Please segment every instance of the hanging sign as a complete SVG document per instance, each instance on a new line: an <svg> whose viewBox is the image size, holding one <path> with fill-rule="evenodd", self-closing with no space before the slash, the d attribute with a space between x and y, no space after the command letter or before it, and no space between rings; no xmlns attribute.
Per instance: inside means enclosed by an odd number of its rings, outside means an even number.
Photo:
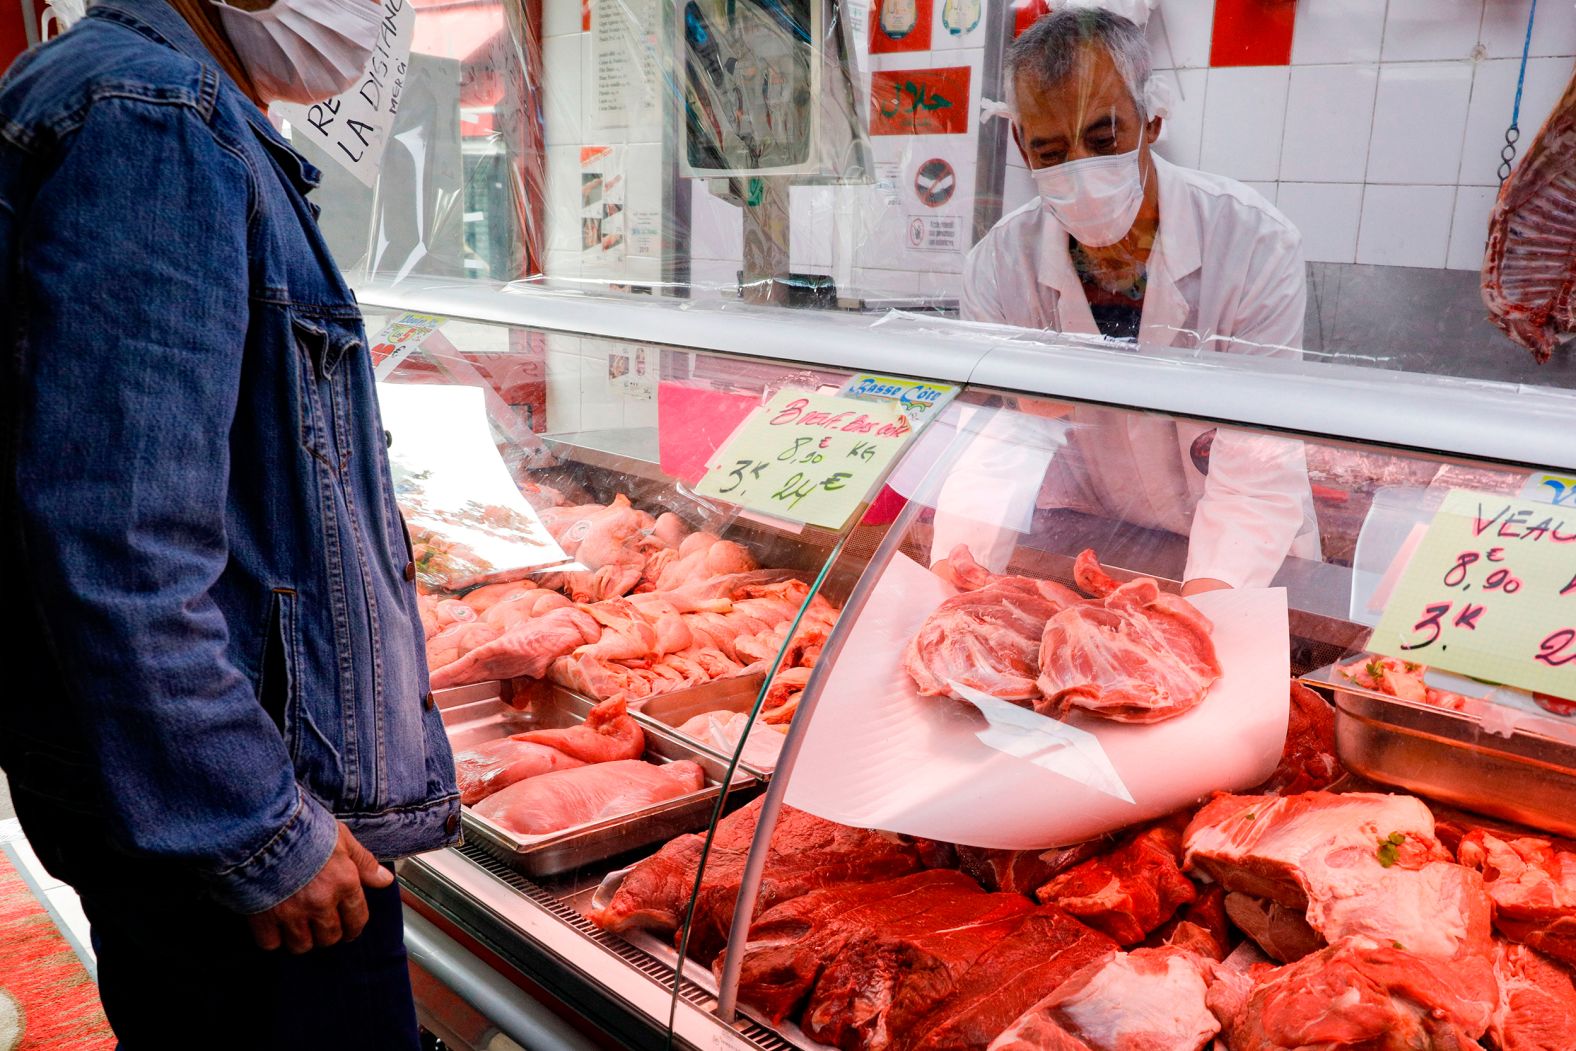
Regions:
<svg viewBox="0 0 1576 1051"><path fill-rule="evenodd" d="M1576 510L1495 494L1453 489L1446 497L1403 572L1369 645L1375 652L1497 683L1576 700Z"/></svg>
<svg viewBox="0 0 1576 1051"><path fill-rule="evenodd" d="M953 385L872 374L856 374L847 381L837 393L841 395L868 401L883 401L895 404L912 418L931 418L957 394L957 388Z"/></svg>
<svg viewBox="0 0 1576 1051"><path fill-rule="evenodd" d="M745 419L711 459L695 492L780 518L838 529L868 497L893 461L916 432L916 425L896 402L874 402L795 389L783 389Z"/></svg>
<svg viewBox="0 0 1576 1051"><path fill-rule="evenodd" d="M276 102L270 107L289 122L293 141L311 141L367 187L375 185L387 141L394 123L409 67L409 57L414 33L415 9L411 0L381 0L382 20L373 52L363 73L353 88L334 98L309 105Z"/></svg>

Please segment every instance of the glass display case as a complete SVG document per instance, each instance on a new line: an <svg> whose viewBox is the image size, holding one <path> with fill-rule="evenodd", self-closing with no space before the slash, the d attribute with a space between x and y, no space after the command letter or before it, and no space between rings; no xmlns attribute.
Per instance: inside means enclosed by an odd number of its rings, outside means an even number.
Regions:
<svg viewBox="0 0 1576 1051"><path fill-rule="evenodd" d="M1427 1026L1503 1048L1570 1008L1570 805L1576 784L1571 588L1576 562L1569 394L1237 356L1127 350L909 315L780 321L769 311L476 289L433 281L360 290L382 377L390 451L418 550L430 662L467 796L465 846L401 863L423 1023L453 1046L486 1047L501 1032L524 1046L1116 1048L1141 1037L1178 1047L1258 1047L1341 974L1373 1000L1380 1030ZM834 522L758 497L732 503L707 478L786 397L878 413L859 378L923 380L945 403L903 413L911 431ZM557 548L509 561L455 548L436 479L458 467L499 476ZM442 463L420 456L485 419L485 439ZM1543 998L1496 1009L1502 987ZM1535 908L1517 895L1533 881L1550 891ZM1162 997L1165 1019L1131 1006Z"/></svg>

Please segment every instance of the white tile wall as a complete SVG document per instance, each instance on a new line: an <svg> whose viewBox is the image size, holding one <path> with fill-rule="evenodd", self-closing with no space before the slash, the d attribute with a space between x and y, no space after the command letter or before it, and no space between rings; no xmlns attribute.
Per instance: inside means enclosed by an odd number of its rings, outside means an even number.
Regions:
<svg viewBox="0 0 1576 1051"><path fill-rule="evenodd" d="M790 188L790 259L795 272L824 271L831 268L835 227L835 194L832 187L801 186Z"/></svg>
<svg viewBox="0 0 1576 1051"><path fill-rule="evenodd" d="M1451 269L1478 270L1482 267L1487 238L1488 221L1498 192L1491 187L1462 186L1457 188L1446 266Z"/></svg>
<svg viewBox="0 0 1576 1051"><path fill-rule="evenodd" d="M1355 261L1364 187L1359 183L1318 183L1284 182L1280 184L1277 206L1302 233L1305 259L1311 262L1351 263Z"/></svg>
<svg viewBox="0 0 1576 1051"><path fill-rule="evenodd" d="M1367 181L1373 183L1454 184L1459 167L1472 83L1472 64L1456 62L1424 62L1385 65L1380 72L1369 151Z"/></svg>
<svg viewBox="0 0 1576 1051"><path fill-rule="evenodd" d="M1381 0L1300 0L1297 8L1292 53L1292 65L1377 62L1380 57L1385 25L1386 4Z"/></svg>
<svg viewBox="0 0 1576 1051"><path fill-rule="evenodd" d="M1527 23L1532 0L1486 0L1480 38L1486 57L1520 57L1525 39ZM1576 5L1562 0L1540 0L1537 7L1529 53L1533 57L1576 55Z"/></svg>
<svg viewBox="0 0 1576 1051"><path fill-rule="evenodd" d="M1510 122L1520 62L1519 58L1485 61L1477 64L1458 181L1469 185L1498 186L1497 172L1506 129ZM1573 59L1568 57L1529 59L1520 115L1521 137L1518 156L1523 156L1563 91L1572 74ZM1539 4L1540 17L1545 4Z"/></svg>
<svg viewBox="0 0 1576 1051"><path fill-rule="evenodd" d="M1294 66L1291 71L1280 179L1307 182L1362 182L1367 166L1369 136L1363 131L1372 125L1379 66L1372 64Z"/></svg>
<svg viewBox="0 0 1576 1051"><path fill-rule="evenodd" d="M1389 0L1381 58L1386 62L1444 59L1466 60L1470 58L1477 44L1484 0Z"/></svg>
<svg viewBox="0 0 1576 1051"><path fill-rule="evenodd" d="M1208 71L1207 102L1202 138L1201 168L1246 181L1271 181L1278 178L1283 129L1290 70L1284 67L1215 68Z"/></svg>
<svg viewBox="0 0 1576 1051"><path fill-rule="evenodd" d="M585 51L589 48L588 38L583 33L570 36L551 37L543 42L544 82L543 86L544 132L546 145L583 143L581 111Z"/></svg>
<svg viewBox="0 0 1576 1051"><path fill-rule="evenodd" d="M1445 266L1456 188L1451 186L1406 185L1370 185L1365 188L1357 250L1356 262L1381 265L1439 268Z"/></svg>
<svg viewBox="0 0 1576 1051"><path fill-rule="evenodd" d="M1156 145L1158 152L1173 163L1189 167L1199 167L1207 92L1207 71L1200 69L1162 71L1157 75L1170 81L1173 98L1169 114L1163 122L1161 137Z"/></svg>
<svg viewBox="0 0 1576 1051"><path fill-rule="evenodd" d="M1280 184L1276 182L1261 182L1249 181L1244 184L1264 197L1271 205L1276 203Z"/></svg>
<svg viewBox="0 0 1576 1051"><path fill-rule="evenodd" d="M582 0L545 0L543 7L543 36L548 37L581 32L582 23Z"/></svg>
<svg viewBox="0 0 1576 1051"><path fill-rule="evenodd" d="M1160 0L1146 25L1155 67L1160 68L1208 68L1210 57L1214 3L1203 0Z"/></svg>

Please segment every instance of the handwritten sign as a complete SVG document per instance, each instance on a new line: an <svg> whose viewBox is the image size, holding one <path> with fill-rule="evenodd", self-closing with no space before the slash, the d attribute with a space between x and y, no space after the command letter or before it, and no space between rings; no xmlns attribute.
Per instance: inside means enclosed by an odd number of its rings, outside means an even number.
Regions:
<svg viewBox="0 0 1576 1051"><path fill-rule="evenodd" d="M406 312L392 319L378 335L372 338L371 356L377 377L380 381L389 375L434 332L447 320L440 316Z"/></svg>
<svg viewBox="0 0 1576 1051"><path fill-rule="evenodd" d="M382 21L369 63L354 87L339 96L314 104L273 103L273 108L291 124L293 134L315 144L369 188L375 184L388 137L393 126L408 70L415 23L415 9L411 0L382 0Z"/></svg>
<svg viewBox="0 0 1576 1051"><path fill-rule="evenodd" d="M839 529L865 499L915 432L915 425L895 402L871 402L786 388L746 418L711 459L695 491L770 515Z"/></svg>
<svg viewBox="0 0 1576 1051"><path fill-rule="evenodd" d="M1374 651L1480 679L1576 700L1576 510L1500 495L1453 489L1446 497L1402 575L1369 645Z"/></svg>
<svg viewBox="0 0 1576 1051"><path fill-rule="evenodd" d="M957 394L956 386L906 378L860 373L851 377L839 390L839 395L869 401L889 402L897 405L912 418L924 417L931 418Z"/></svg>

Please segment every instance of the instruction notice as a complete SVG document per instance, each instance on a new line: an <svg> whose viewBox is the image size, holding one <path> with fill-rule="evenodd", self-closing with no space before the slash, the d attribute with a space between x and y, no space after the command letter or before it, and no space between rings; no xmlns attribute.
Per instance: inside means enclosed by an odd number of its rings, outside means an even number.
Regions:
<svg viewBox="0 0 1576 1051"><path fill-rule="evenodd" d="M1488 681L1576 700L1576 509L1478 491L1451 490L1402 572L1369 645L1375 652Z"/></svg>
<svg viewBox="0 0 1576 1051"><path fill-rule="evenodd" d="M368 188L375 184L389 136L395 121L409 66L409 57L414 33L415 9L411 0L382 0L382 20L371 57L354 87L339 96L314 104L274 103L271 108L292 126L292 141L311 141Z"/></svg>
<svg viewBox="0 0 1576 1051"><path fill-rule="evenodd" d="M895 402L875 402L785 388L746 418L711 459L695 492L777 517L836 529L842 526L868 496L917 430L909 415Z"/></svg>

